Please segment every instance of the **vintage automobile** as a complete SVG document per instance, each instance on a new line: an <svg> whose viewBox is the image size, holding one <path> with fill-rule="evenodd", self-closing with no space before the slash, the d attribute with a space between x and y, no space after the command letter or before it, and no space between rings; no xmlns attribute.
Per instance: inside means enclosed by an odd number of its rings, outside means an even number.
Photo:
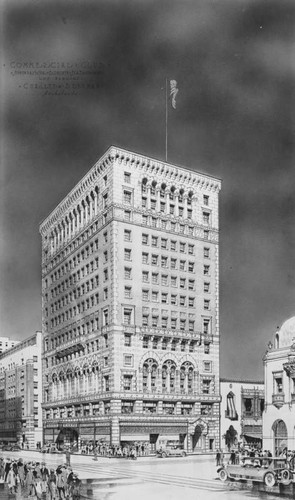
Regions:
<svg viewBox="0 0 295 500"><path fill-rule="evenodd" d="M187 454L182 445L176 444L172 444L174 445L168 445L163 448L161 448L158 450L157 451L157 456L163 458L165 458L169 456L178 456L185 457Z"/></svg>
<svg viewBox="0 0 295 500"><path fill-rule="evenodd" d="M289 457L285 459L285 468L281 471L280 478L280 482L285 485L289 485L291 482L295 483L295 456L292 456L290 459Z"/></svg>
<svg viewBox="0 0 295 500"><path fill-rule="evenodd" d="M251 459L245 458L240 465L229 464L218 467L217 471L222 482L229 480L243 481L264 482L265 486L271 487L278 483L282 478L282 474L286 469L286 460L283 458L270 458L262 457Z"/></svg>

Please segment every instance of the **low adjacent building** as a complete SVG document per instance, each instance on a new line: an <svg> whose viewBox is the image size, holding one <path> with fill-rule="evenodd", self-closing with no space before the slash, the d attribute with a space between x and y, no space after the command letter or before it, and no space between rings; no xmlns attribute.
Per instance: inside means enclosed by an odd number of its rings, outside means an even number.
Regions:
<svg viewBox="0 0 295 500"><path fill-rule="evenodd" d="M0 337L0 353L4 352L18 344L21 341L11 339L8 337Z"/></svg>
<svg viewBox="0 0 295 500"><path fill-rule="evenodd" d="M42 380L41 371L42 367L41 362L41 332L36 332L34 335L23 341L18 342L15 346L0 354L0 441L6 443L17 443L23 447L30 449L36 447L37 443L42 443L42 414L41 410L42 390L41 382Z"/></svg>
<svg viewBox="0 0 295 500"><path fill-rule="evenodd" d="M221 421L220 425L221 445L222 449L227 449L238 444L245 445L245 444L262 446L262 416L264 408L264 385L263 381L250 381L226 379L222 378L220 386L221 398Z"/></svg>
<svg viewBox="0 0 295 500"><path fill-rule="evenodd" d="M274 454L278 454L285 448L291 450L295 450L295 316L286 321L277 331L269 343L267 352L264 357L265 383L265 411L263 417L263 447L270 450Z"/></svg>

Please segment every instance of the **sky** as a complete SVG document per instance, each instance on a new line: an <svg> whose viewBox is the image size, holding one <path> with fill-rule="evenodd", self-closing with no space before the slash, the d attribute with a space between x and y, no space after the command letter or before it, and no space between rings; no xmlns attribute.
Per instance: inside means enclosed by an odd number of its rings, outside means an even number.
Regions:
<svg viewBox="0 0 295 500"><path fill-rule="evenodd" d="M220 198L220 298L221 376L254 380L263 378L263 357L269 340L280 325L295 313L294 151L295 57L295 4L293 0L117 0L41 0L4 0L1 4L1 41L4 48L1 63L1 94L3 105L1 116L0 171L0 335L23 340L41 328L41 244L38 225L86 173L111 144L163 160L165 156L165 79L175 79L178 84L177 108L169 116L168 161L222 178Z"/></svg>

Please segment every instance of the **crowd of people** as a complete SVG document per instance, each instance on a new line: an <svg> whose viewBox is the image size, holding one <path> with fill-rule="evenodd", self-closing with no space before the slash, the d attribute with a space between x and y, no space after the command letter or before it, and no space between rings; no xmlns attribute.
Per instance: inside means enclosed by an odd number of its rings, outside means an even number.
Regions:
<svg viewBox="0 0 295 500"><path fill-rule="evenodd" d="M135 458L139 456L148 456L150 453L150 444L145 442L140 443L134 442L136 443L127 444L127 443L119 445L110 445L107 443L103 442L93 446L92 444L86 445L81 445L81 454L92 454L96 456L109 456L114 457Z"/></svg>
<svg viewBox="0 0 295 500"><path fill-rule="evenodd" d="M21 499L25 498L39 500L43 499L50 500L62 500L66 499L73 500L80 500L81 481L69 465L59 465L56 469L47 467L45 462L40 463L31 461L26 462L22 459L12 460L9 458L0 458L0 482L7 484L10 493Z"/></svg>

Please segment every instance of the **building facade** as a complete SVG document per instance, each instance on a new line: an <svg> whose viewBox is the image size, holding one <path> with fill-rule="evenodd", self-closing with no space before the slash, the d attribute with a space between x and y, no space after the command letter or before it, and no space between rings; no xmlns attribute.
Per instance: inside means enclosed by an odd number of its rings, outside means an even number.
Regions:
<svg viewBox="0 0 295 500"><path fill-rule="evenodd" d="M41 373L42 367L41 356L42 332L37 332L33 336L23 341L18 342L15 346L6 351L0 355L0 441L6 443L16 443L27 449L35 448L37 444L42 442L42 410L41 406L42 398L42 380Z"/></svg>
<svg viewBox="0 0 295 500"><path fill-rule="evenodd" d="M264 382L260 381L231 380L222 378L220 383L221 403L221 424L220 428L221 438L221 445L224 450L239 445L243 446L248 445L262 446L262 438L263 434L262 427L262 417L264 409Z"/></svg>
<svg viewBox="0 0 295 500"><path fill-rule="evenodd" d="M83 443L105 441L114 444L138 441L154 447L166 440L180 441L189 450L209 450L219 446L219 231L218 198L221 185L219 179L114 147L110 147L104 155L66 197L40 225L42 246L44 441L79 446Z"/></svg>
<svg viewBox="0 0 295 500"><path fill-rule="evenodd" d="M279 453L286 447L290 450L295 450L295 316L286 321L269 342L268 349L264 357L265 383L265 411L263 417L263 447L270 450L274 455Z"/></svg>
<svg viewBox="0 0 295 500"><path fill-rule="evenodd" d="M9 337L0 337L0 354L5 351L13 347L19 343L20 341L10 339Z"/></svg>

